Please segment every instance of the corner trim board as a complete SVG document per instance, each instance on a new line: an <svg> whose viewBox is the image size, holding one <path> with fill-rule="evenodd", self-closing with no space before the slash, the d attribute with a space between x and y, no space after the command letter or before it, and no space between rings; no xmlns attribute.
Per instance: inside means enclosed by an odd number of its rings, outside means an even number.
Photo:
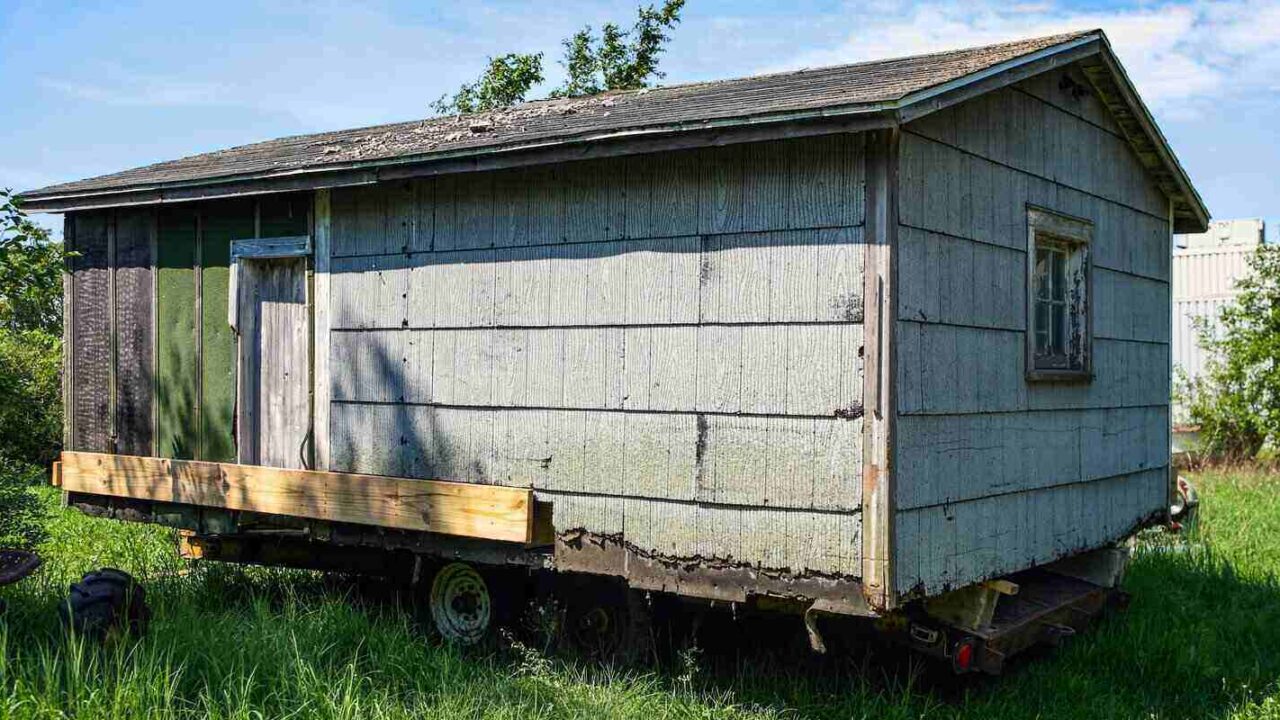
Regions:
<svg viewBox="0 0 1280 720"><path fill-rule="evenodd" d="M75 444L74 402L75 398L75 345L74 341L75 301L74 285L75 259L69 254L76 250L75 233L76 215L69 214L64 217L64 249L63 268L64 297L63 304L63 409L63 446L71 449Z"/></svg>
<svg viewBox="0 0 1280 720"><path fill-rule="evenodd" d="M313 262L313 295L312 299L313 345L312 361L313 371L313 407L312 418L313 466L321 470L330 470L330 382L329 373L330 319L330 275L331 211L330 190L322 189L315 192L313 207L315 246Z"/></svg>
<svg viewBox="0 0 1280 720"><path fill-rule="evenodd" d="M117 220L118 212L112 210L107 217L107 279L108 383L107 434L106 441L108 450L115 452L118 446L118 406L119 382L118 361L119 355L117 286L116 275L118 267L117 250Z"/></svg>
<svg viewBox="0 0 1280 720"><path fill-rule="evenodd" d="M900 131L895 128L877 134L867 148L867 230L866 235L864 344L868 347L864 375L863 507L862 562L863 593L869 606L878 611L890 610L897 605L892 559L894 526L893 487L893 432L896 419L896 408L893 392L896 347L892 337L896 321L896 300L897 174Z"/></svg>
<svg viewBox="0 0 1280 720"><path fill-rule="evenodd" d="M159 208L152 208L149 214L149 254L151 265L150 279L151 325L151 405L150 445L152 455L159 455L160 449L159 437L160 433L159 420L160 413L159 352L159 296L158 292L159 272Z"/></svg>

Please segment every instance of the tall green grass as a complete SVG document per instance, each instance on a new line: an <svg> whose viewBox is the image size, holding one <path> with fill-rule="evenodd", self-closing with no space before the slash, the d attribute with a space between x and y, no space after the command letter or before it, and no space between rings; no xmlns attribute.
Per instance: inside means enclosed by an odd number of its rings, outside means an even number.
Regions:
<svg viewBox="0 0 1280 720"><path fill-rule="evenodd" d="M818 660L782 650L690 648L670 668L620 670L514 648L466 651L447 646L420 627L410 609L317 574L208 564L191 569L174 557L172 534L162 528L97 520L58 510L42 549L48 563L38 575L3 592L10 608L0 622L0 718L645 718L878 718L951 717L1280 718L1280 478L1247 472L1201 475L1203 518L1196 530L1179 538L1156 533L1144 538L1127 580L1133 605L1055 652L1036 654L999 679L940 682L878 649ZM154 611L150 633L140 641L97 646L66 636L55 614L66 585L83 572L106 564L128 570L145 582ZM748 636L764 621L739 620L734 632Z"/></svg>

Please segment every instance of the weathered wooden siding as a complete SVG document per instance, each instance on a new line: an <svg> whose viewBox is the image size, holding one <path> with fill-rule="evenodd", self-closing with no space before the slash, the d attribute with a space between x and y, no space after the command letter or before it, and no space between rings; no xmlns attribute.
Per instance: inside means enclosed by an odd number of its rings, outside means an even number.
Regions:
<svg viewBox="0 0 1280 720"><path fill-rule="evenodd" d="M1166 503L1168 455L1170 234L1167 200L1148 178L1104 108L1091 96L1074 99L1059 89L1060 70L934 114L903 128L899 177L897 401L894 558L898 591L932 593L1048 561L1119 537ZM1025 374L1027 204L1089 219L1096 228L1092 247L1093 381L1085 383L1027 382Z"/></svg>
<svg viewBox="0 0 1280 720"><path fill-rule="evenodd" d="M129 208L72 214L66 223L68 247L78 252L70 259L68 355L68 441L71 449L183 458L223 460L234 458L235 338L226 317L230 240L255 237L255 231L276 236L306 235L309 231L309 195L293 194L237 203L208 203L161 208Z"/></svg>
<svg viewBox="0 0 1280 720"><path fill-rule="evenodd" d="M71 276L71 340L75 355L68 420L71 425L71 449L102 452L109 450L111 395L111 344L109 239L111 216L109 212L78 213L70 224L74 234L69 240L69 248L76 253L69 261Z"/></svg>
<svg viewBox="0 0 1280 720"><path fill-rule="evenodd" d="M857 575L860 561L863 158L861 137L842 136L603 160L331 191L331 469L452 479L532 487L555 506L555 527L620 537L644 551L677 557L712 557L773 568Z"/></svg>
<svg viewBox="0 0 1280 720"><path fill-rule="evenodd" d="M115 324L116 346L116 417L117 451L124 454L151 455L153 448L153 288L154 213L151 209L117 210L115 217L114 263L116 320Z"/></svg>
<svg viewBox="0 0 1280 720"><path fill-rule="evenodd" d="M67 248L75 253L69 260L71 299L69 306L68 416L70 449L150 453L152 437L151 212L143 210L106 211L72 215L67 224Z"/></svg>

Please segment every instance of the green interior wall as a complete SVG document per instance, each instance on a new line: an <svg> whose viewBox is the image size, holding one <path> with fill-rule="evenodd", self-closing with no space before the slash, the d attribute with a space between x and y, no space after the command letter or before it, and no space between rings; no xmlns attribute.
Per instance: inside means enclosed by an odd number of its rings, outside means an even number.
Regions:
<svg viewBox="0 0 1280 720"><path fill-rule="evenodd" d="M231 240L255 237L255 207L252 201L211 204L202 215L201 249L202 295L202 390L200 419L201 459L228 462L236 459L234 428L236 393L236 338L228 322L228 305L230 249Z"/></svg>
<svg viewBox="0 0 1280 720"><path fill-rule="evenodd" d="M193 208L180 206L161 210L158 220L156 336L157 454L163 457L190 459L197 458L199 426L197 415L199 374L196 307L197 215Z"/></svg>

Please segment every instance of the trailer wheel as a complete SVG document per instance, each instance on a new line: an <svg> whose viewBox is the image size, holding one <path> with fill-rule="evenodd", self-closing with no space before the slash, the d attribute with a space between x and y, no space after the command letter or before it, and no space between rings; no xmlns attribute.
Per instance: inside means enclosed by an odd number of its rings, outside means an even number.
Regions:
<svg viewBox="0 0 1280 720"><path fill-rule="evenodd" d="M446 640L468 645L478 643L490 629L493 615L492 602L488 585L483 577L472 567L463 563L452 563L440 569L433 580L430 596L430 610L436 628Z"/></svg>
<svg viewBox="0 0 1280 720"><path fill-rule="evenodd" d="M119 632L140 637L145 632L150 618L150 611L146 601L144 588L126 573L112 568L105 568L84 575L81 580L71 586L69 596L60 608L60 615L64 625L73 629L78 634L100 640Z"/></svg>
<svg viewBox="0 0 1280 720"><path fill-rule="evenodd" d="M626 664L634 663L644 659L652 653L651 617L646 603L641 593L631 590L583 593L576 601L569 602L566 609L565 632L568 640L574 648L592 660L615 661Z"/></svg>

